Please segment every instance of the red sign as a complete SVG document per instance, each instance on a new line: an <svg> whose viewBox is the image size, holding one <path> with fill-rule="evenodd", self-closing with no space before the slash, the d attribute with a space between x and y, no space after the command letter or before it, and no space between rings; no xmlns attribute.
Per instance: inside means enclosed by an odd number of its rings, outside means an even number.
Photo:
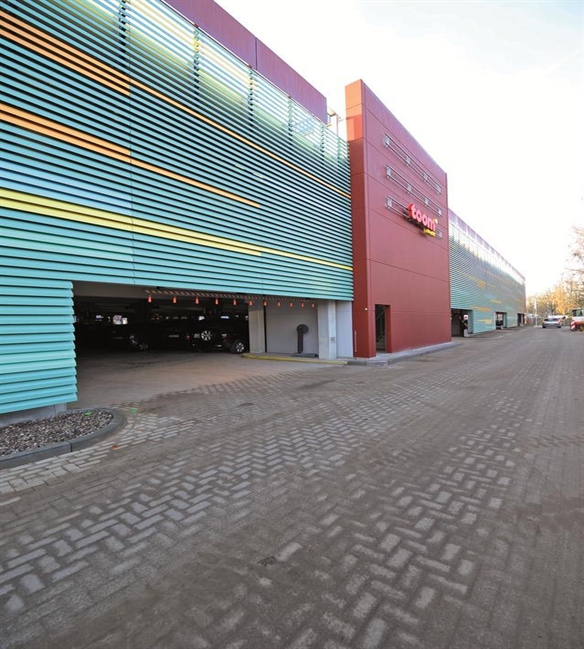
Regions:
<svg viewBox="0 0 584 649"><path fill-rule="evenodd" d="M408 214L406 218L411 222L423 229L425 233L435 237L436 231L436 220L428 216L416 207L413 203L408 206Z"/></svg>

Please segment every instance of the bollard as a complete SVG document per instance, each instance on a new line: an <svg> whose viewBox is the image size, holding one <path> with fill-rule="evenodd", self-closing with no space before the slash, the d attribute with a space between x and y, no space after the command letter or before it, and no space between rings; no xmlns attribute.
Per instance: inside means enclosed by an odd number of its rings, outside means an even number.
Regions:
<svg viewBox="0 0 584 649"><path fill-rule="evenodd" d="M299 324L296 329L297 331L297 353L302 354L304 350L304 335L309 331L309 327L304 324Z"/></svg>

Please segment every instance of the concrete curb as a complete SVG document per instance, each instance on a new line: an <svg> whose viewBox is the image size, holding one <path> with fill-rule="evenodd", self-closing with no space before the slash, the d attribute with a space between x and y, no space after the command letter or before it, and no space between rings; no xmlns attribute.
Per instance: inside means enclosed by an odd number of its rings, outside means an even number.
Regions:
<svg viewBox="0 0 584 649"><path fill-rule="evenodd" d="M312 363L335 365L385 366L411 357L432 353L459 346L464 342L450 342L426 347L402 351L403 352L380 354L373 358L345 358L334 360L324 360L316 358L305 358L273 354L247 353L241 354L242 357L250 359Z"/></svg>
<svg viewBox="0 0 584 649"><path fill-rule="evenodd" d="M125 426L127 422L125 417L122 413L112 410L102 409L112 413L113 417L110 423L106 426L92 433L64 442L57 443L49 446L0 457L0 470L11 468L76 451L90 446L113 434Z"/></svg>
<svg viewBox="0 0 584 649"><path fill-rule="evenodd" d="M348 365L348 360L325 360L317 358L312 358L274 355L268 354L263 354L245 353L240 356L249 359L261 360L282 361L304 363L311 363L335 365Z"/></svg>
<svg viewBox="0 0 584 649"><path fill-rule="evenodd" d="M463 342L451 342L441 344L394 353L380 354L374 358L353 358L348 361L348 365L375 366L382 366L387 365L414 357L437 352L463 345Z"/></svg>

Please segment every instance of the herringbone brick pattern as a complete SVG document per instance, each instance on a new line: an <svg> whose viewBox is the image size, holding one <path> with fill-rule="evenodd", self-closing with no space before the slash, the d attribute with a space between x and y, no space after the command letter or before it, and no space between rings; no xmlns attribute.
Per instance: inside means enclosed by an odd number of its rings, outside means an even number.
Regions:
<svg viewBox="0 0 584 649"><path fill-rule="evenodd" d="M565 378L582 371L581 337L566 331L524 330L488 338L467 340L462 347L384 367L329 366L246 379L119 406L129 419L120 436L79 452L3 472L4 520L0 601L3 608L3 648L141 648L287 649L466 648L576 649L582 646L582 417L581 386Z"/></svg>

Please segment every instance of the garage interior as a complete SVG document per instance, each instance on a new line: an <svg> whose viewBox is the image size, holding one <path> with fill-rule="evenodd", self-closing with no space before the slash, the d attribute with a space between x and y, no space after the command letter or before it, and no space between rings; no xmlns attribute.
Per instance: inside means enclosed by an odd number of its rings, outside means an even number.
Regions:
<svg viewBox="0 0 584 649"><path fill-rule="evenodd" d="M198 352L216 349L241 354L249 349L248 305L253 301L237 296L223 296L159 288L146 288L84 283L76 283L74 289L74 315L76 348L79 358L91 351L103 349L128 351L175 350Z"/></svg>
<svg viewBox="0 0 584 649"><path fill-rule="evenodd" d="M191 351L208 351L211 346L203 333L207 325L235 329L244 342L245 349L226 347L222 348L235 353L250 350L256 352L293 353L297 351L297 325L304 324L308 329L303 342L305 351L314 353L318 351L318 320L319 300L299 297L243 295L153 287L143 287L83 282L74 282L74 318L77 350L81 354L93 349L106 348L118 348L139 351L185 348ZM135 332L139 344L132 344L129 340L131 332ZM191 334L190 338L185 339L183 334Z"/></svg>
<svg viewBox="0 0 584 649"><path fill-rule="evenodd" d="M251 371L258 373L257 363L266 366L260 373L282 371L281 367L247 359L242 363L239 356L250 349L250 320L256 334L255 347L293 356L298 344L298 323L304 324L308 330L302 342L305 351L318 349L318 301L297 298L253 296L199 292L161 287L143 287L84 282L74 282L74 316L76 357L78 380L78 400L68 408L81 408L129 401L158 393L163 387L165 392L186 390L197 386L241 378ZM215 338L206 338L206 331L219 333ZM252 334L251 345L253 352L254 338Z"/></svg>

